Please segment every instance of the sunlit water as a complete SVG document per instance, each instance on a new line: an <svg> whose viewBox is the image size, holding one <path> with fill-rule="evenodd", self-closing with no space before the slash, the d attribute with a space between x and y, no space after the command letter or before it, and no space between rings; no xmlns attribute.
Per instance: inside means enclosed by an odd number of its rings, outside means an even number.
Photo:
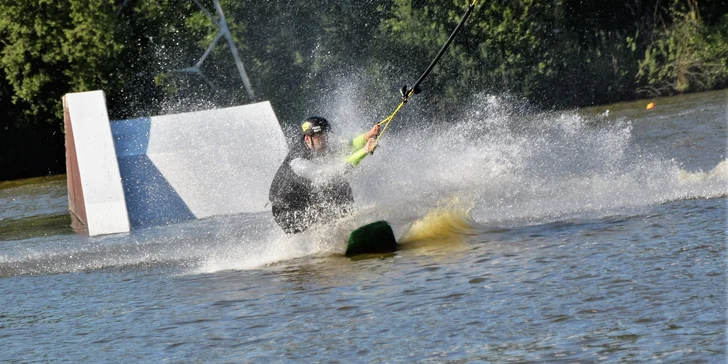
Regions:
<svg viewBox="0 0 728 364"><path fill-rule="evenodd" d="M655 110L644 110L645 102L614 105L579 111L535 115L520 112L521 107L494 97L481 96L445 127L401 128L382 138L382 146L351 175L358 207L352 216L293 237L285 236L267 214L227 216L134 231L124 234L88 238L71 232L63 177L0 184L0 362L443 362L725 362L727 357L726 232L728 91L657 100ZM379 219L390 220L403 247L397 254L361 259L343 257L348 233L359 225Z"/></svg>

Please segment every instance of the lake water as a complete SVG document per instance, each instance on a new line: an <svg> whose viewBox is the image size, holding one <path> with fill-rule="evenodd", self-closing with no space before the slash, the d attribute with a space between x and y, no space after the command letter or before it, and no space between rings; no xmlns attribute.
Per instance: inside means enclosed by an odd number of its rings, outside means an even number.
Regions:
<svg viewBox="0 0 728 364"><path fill-rule="evenodd" d="M584 362L727 362L728 299L726 294L728 165L728 90L714 92L654 100L657 107L646 111L646 101L549 114L525 114L517 106L492 97L481 97L446 127L404 128L383 138L383 145L351 175L358 209L349 218L290 237L282 233L268 213L217 217L99 237L85 237L70 230L64 176L0 183L0 362ZM343 256L347 235L353 228L377 219L390 221L403 248L391 255L352 259Z"/></svg>

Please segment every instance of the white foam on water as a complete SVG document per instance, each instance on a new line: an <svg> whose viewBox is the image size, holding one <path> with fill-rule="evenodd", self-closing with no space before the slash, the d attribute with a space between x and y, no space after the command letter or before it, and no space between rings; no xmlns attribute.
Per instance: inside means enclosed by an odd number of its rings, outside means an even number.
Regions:
<svg viewBox="0 0 728 364"><path fill-rule="evenodd" d="M653 205L681 199L721 197L728 193L728 179L725 160L708 173L688 173L668 156L651 155L633 143L631 120L608 121L602 116L586 116L573 112L521 115L511 110L512 106L495 97L481 97L463 116L453 122L447 122L422 129L413 128L388 136L387 145L378 150L379 160L366 161L377 165L363 171L355 183L364 190L361 195L380 204L417 205L421 214L442 200L455 196L476 202L474 217L481 223L510 225L578 217L596 217L619 213L630 208Z"/></svg>
<svg viewBox="0 0 728 364"><path fill-rule="evenodd" d="M469 212L472 207L475 228L522 226L575 218L590 219L630 212L635 209L682 199L721 197L728 194L728 161L724 161L709 172L686 172L669 156L652 155L633 141L631 120L609 120L607 114L586 116L574 111L535 114L528 112L527 107L501 98L486 95L475 98L471 106L460 115L450 115L435 122L403 119L394 121L409 124L382 136L380 149L364 160L349 176L358 206L352 215L338 222L313 227L303 235L287 236L272 224L267 235L252 242L243 237L231 239L231 250L204 263L200 271L209 272L225 269L251 269L275 262L311 255L341 254L345 249L348 233L359 226L378 220L388 220L398 236L403 236L416 221L424 221L445 202L457 199ZM361 111L355 94L335 93L331 120L342 134L352 135L356 129L365 130L368 125L361 120L376 120L369 110Z"/></svg>

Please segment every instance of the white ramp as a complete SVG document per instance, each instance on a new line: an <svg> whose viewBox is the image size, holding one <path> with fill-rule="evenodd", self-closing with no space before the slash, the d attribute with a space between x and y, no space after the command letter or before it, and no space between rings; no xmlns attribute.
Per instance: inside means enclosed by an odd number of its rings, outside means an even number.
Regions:
<svg viewBox="0 0 728 364"><path fill-rule="evenodd" d="M216 215L264 211L268 209L268 191L275 173L287 154L287 143L269 101L254 104L229 108L112 122L112 130L126 195L127 204L132 225L153 225Z"/></svg>
<svg viewBox="0 0 728 364"><path fill-rule="evenodd" d="M69 208L74 217L74 221L80 221L90 235L108 234L129 231L129 222L119 169L117 164L104 95L102 91L68 94L63 97L66 147L66 159Z"/></svg>
<svg viewBox="0 0 728 364"><path fill-rule="evenodd" d="M90 235L127 231L132 227L156 225L223 214L252 213L268 210L268 191L274 175L288 152L285 138L270 103L266 102L222 109L108 122L103 92L71 94L64 96L67 132L71 137L67 145L69 204L71 210L88 229ZM98 190L115 195L119 210L123 210L126 226L104 227L113 221L120 222L119 212L80 210L78 201L88 200L90 191L98 195ZM79 143L76 110L88 121L82 127L83 142ZM85 94L94 94L95 98L86 97L77 103L67 102ZM104 144L105 152L99 152L89 146ZM94 117L102 108L104 117ZM86 158L95 163L81 165ZM74 160L79 160L78 167L74 169Z"/></svg>

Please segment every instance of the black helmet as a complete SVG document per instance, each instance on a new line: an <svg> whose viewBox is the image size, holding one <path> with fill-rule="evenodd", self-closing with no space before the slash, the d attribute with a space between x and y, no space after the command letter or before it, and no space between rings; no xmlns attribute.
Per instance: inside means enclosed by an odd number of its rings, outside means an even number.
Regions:
<svg viewBox="0 0 728 364"><path fill-rule="evenodd" d="M320 133L326 133L331 130L330 126L327 120L321 117L312 116L307 118L302 122L301 127L302 133L309 136Z"/></svg>

